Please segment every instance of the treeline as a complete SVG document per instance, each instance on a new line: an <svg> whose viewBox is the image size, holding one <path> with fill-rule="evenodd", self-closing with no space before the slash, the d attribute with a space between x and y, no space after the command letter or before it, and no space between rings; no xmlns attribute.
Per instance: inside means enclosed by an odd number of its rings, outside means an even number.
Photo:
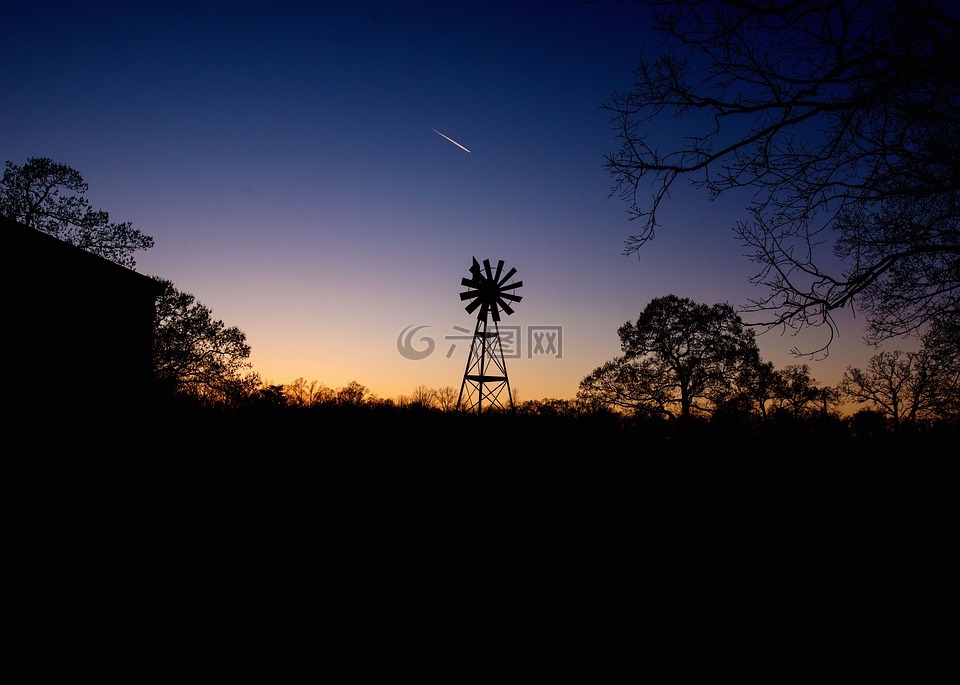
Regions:
<svg viewBox="0 0 960 685"><path fill-rule="evenodd" d="M472 450L507 451L514 450L557 451L563 454L660 454L654 450L694 449L754 456L768 453L821 455L869 449L885 455L896 449L943 449L957 440L958 424L955 420L918 419L896 423L881 410L865 408L848 415L813 404L782 403L761 413L738 403L727 404L712 413L673 418L603 406L584 398L517 401L513 408L472 413L456 410L454 387L432 389L419 385L408 397L379 398L357 381L337 389L299 379L288 385L269 385L225 402L210 402L182 394L165 398L150 414L164 425L176 425L179 431L192 435L195 448L206 442L214 450L230 445L245 449L283 450L288 446L306 443L342 444L359 451L378 450L390 453L455 453Z"/></svg>
<svg viewBox="0 0 960 685"><path fill-rule="evenodd" d="M881 351L874 355L865 369L849 367L836 387L820 386L805 363L778 369L762 359L754 333L728 304L705 305L672 295L652 299L635 322L626 322L619 330L623 354L585 376L574 399L517 400L505 409L474 416L462 410L460 391L452 386L432 388L422 385L398 398L380 398L356 380L336 389L301 377L288 384L265 384L243 365L211 368L209 355L187 356L204 364L172 365L181 372L170 377L167 393L179 408L188 408L196 423L238 420L239 429L258 424L280 435L322 429L328 435L354 436L370 442L391 444L401 437L414 441L458 438L463 430L508 433L514 442L549 444L568 450L574 445L628 445L637 439L649 444L705 444L708 448L759 441L776 441L778 449L809 448L815 441L828 450L852 444L885 447L901 441L956 435L960 419L960 325L950 318L937 318L922 336L922 348L917 352Z"/></svg>

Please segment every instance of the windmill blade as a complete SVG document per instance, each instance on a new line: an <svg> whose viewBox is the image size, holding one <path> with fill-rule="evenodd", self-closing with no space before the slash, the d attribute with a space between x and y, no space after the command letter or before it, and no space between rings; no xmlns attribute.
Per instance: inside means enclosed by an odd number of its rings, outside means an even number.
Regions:
<svg viewBox="0 0 960 685"><path fill-rule="evenodd" d="M476 298L480 295L479 291L469 291L461 293L459 296L462 301L472 298Z"/></svg>
<svg viewBox="0 0 960 685"><path fill-rule="evenodd" d="M485 320L489 309L489 305L487 302L483 302L477 318Z"/></svg>
<svg viewBox="0 0 960 685"><path fill-rule="evenodd" d="M466 313L473 313L481 304L485 307L487 306L481 298L475 299L465 307ZM482 315L485 310L481 310L481 317Z"/></svg>
<svg viewBox="0 0 960 685"><path fill-rule="evenodd" d="M468 279L464 277L461 280L461 285L468 287L475 288L480 287L476 280L472 279Z"/></svg>
<svg viewBox="0 0 960 685"><path fill-rule="evenodd" d="M491 310L492 318L495 322L499 322L500 320L499 312L496 304L491 304Z"/></svg>
<svg viewBox="0 0 960 685"><path fill-rule="evenodd" d="M485 259L483 262L487 280L493 280L493 276L489 259Z"/></svg>
<svg viewBox="0 0 960 685"><path fill-rule="evenodd" d="M522 300L522 296L517 295L512 293L500 293L498 296L499 298L508 299L515 302Z"/></svg>
<svg viewBox="0 0 960 685"><path fill-rule="evenodd" d="M514 310L507 304L498 298L498 302L501 307L505 313L509 315L514 313Z"/></svg>
<svg viewBox="0 0 960 685"><path fill-rule="evenodd" d="M513 274L517 273L516 267L511 266L509 272L508 270L507 275L500 279L497 283L497 285L502 285L508 281ZM504 262L499 262L502 264ZM500 273L499 271L496 273Z"/></svg>
<svg viewBox="0 0 960 685"><path fill-rule="evenodd" d="M522 287L523 283L522 281L518 281L518 282L511 284L503 286L499 286L501 290L512 290L517 288Z"/></svg>
<svg viewBox="0 0 960 685"><path fill-rule="evenodd" d="M499 281L503 268L504 264L504 260L498 260L498 262L495 274L491 280Z"/></svg>

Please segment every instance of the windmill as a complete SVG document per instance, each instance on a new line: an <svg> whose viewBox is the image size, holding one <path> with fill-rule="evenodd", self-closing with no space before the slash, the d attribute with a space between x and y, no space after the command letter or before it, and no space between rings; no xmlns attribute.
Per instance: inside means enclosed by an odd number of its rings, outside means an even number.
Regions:
<svg viewBox="0 0 960 685"><path fill-rule="evenodd" d="M461 278L461 284L469 289L459 294L461 301L471 300L465 307L467 313L477 312L477 322L456 408L481 413L484 406L506 408L500 400L501 393L505 388L511 409L513 404L499 330L500 310L508 315L514 312L507 301L518 302L523 298L514 292L522 285L522 281L506 284L516 272L515 267L503 274L504 261L500 259L494 272L489 260L484 259L482 268L474 256L470 270L471 278ZM488 328L488 317L493 323L493 331Z"/></svg>

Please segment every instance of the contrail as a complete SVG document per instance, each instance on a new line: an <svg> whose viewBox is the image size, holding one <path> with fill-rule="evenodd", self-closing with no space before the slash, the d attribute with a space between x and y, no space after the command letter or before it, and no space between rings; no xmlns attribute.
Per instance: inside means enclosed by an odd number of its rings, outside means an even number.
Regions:
<svg viewBox="0 0 960 685"><path fill-rule="evenodd" d="M431 129L436 133L450 142L456 145L470 154L471 151L451 138L440 132L435 129Z"/></svg>

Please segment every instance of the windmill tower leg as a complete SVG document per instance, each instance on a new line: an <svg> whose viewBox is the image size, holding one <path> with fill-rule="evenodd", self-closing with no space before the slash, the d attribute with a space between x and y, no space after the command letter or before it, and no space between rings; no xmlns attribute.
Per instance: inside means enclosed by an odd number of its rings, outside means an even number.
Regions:
<svg viewBox="0 0 960 685"><path fill-rule="evenodd" d="M482 413L485 404L488 409L496 407L503 409L512 408L513 403L498 324L494 321L494 330L489 332L486 320L478 319L474 334L457 404L457 409ZM505 388L507 393L508 405L501 403L500 396Z"/></svg>
<svg viewBox="0 0 960 685"><path fill-rule="evenodd" d="M498 323L494 321L496 344L496 349L493 351L496 359L500 359L497 365L503 375L503 383L507 392L508 402L508 408L513 410L513 402L508 375L507 375L505 359L502 346L502 341L500 336Z"/></svg>

